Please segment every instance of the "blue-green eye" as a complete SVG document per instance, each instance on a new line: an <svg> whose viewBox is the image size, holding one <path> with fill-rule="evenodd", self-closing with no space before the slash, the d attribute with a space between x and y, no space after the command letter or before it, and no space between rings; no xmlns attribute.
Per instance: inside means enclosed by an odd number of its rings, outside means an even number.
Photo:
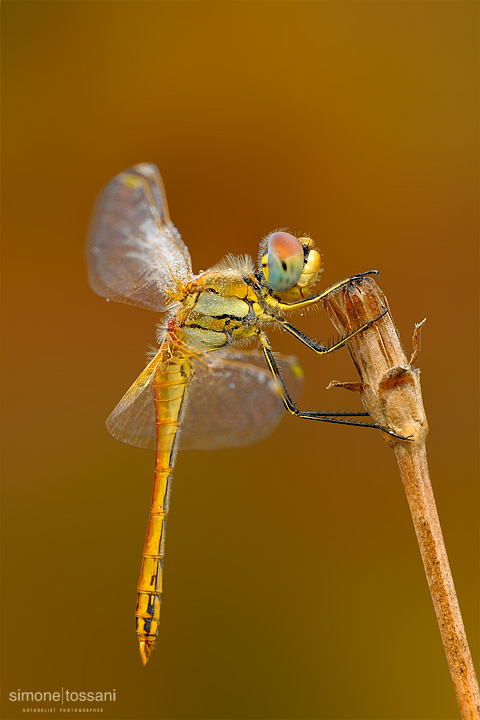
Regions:
<svg viewBox="0 0 480 720"><path fill-rule="evenodd" d="M289 233L281 231L277 232L271 234L267 242L267 272L263 271L270 287L277 292L281 292L286 291L294 287L301 275L304 267L304 252L302 244L295 236Z"/></svg>

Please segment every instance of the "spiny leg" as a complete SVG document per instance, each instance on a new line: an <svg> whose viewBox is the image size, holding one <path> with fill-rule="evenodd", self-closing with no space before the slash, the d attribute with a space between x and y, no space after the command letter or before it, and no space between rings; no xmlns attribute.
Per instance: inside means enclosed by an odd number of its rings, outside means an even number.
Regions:
<svg viewBox="0 0 480 720"><path fill-rule="evenodd" d="M371 270L350 277L339 282L332 286L322 293L318 294L306 299L295 301L291 303L285 303L279 302L277 307L283 311L287 311L292 308L295 309L301 309L317 303L326 297L332 292L341 288L348 284L357 280L361 280L363 277L371 275L378 275L378 270Z"/></svg>
<svg viewBox="0 0 480 720"><path fill-rule="evenodd" d="M376 322L389 311L386 309L376 317L360 326L350 333L329 346L324 346L311 339L302 332L280 317L275 317L275 321L286 331L293 335L297 339L316 353L323 355L334 351L344 346L347 341Z"/></svg>
<svg viewBox="0 0 480 720"><path fill-rule="evenodd" d="M362 415L369 415L365 413L326 412L318 411L303 411L299 410L290 396L286 386L281 376L267 338L261 331L259 337L264 355L269 368L276 382L278 382L282 392L282 399L288 412L297 417L332 423L372 428L380 430L393 437L404 440L409 439L394 432L376 423L365 423L352 420L342 420L341 417L346 417Z"/></svg>

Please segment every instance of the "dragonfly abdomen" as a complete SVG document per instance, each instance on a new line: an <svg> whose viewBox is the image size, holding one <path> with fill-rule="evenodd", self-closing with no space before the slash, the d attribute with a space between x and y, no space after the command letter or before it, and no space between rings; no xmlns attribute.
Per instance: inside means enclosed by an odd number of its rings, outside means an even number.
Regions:
<svg viewBox="0 0 480 720"><path fill-rule="evenodd" d="M163 563L166 523L168 512L172 472L176 454L176 442L188 384L193 374L188 358L178 350L174 349L168 337L161 352L161 358L153 382L156 417L156 455L153 492L147 533L139 582L136 616L137 633L142 661L146 664L158 634L163 574Z"/></svg>

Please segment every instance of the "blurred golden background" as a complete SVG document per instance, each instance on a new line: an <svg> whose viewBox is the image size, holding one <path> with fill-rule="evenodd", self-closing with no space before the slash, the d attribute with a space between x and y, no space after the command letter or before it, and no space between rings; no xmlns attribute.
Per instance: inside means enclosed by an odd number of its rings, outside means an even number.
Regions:
<svg viewBox="0 0 480 720"><path fill-rule="evenodd" d="M478 31L478 3L468 2L4 2L3 7L3 308L4 312L3 631L3 718L23 717L21 704L8 701L11 690L116 690L117 702L102 706L104 718L313 718L443 719L460 717L402 485L392 455L376 431L306 423L287 417L271 438L246 450L180 454L175 473L168 530L160 636L148 667L141 666L134 626L136 591L153 478L153 454L115 443L104 428L104 419L143 368L158 318L151 312L103 301L88 288L83 248L92 205L101 187L118 172L141 160L155 162L163 175L172 217L190 249L196 273L230 252L256 254L260 237L279 226L313 234L324 256L323 288L353 273L375 268L409 355L414 324L427 317L419 363L430 432L429 463L442 526L471 649L478 666ZM345 350L321 359L285 335L275 335L274 349L297 354L307 372L300 407L311 409L360 409L355 398L340 390L324 390L330 379L355 380L355 370ZM295 320L306 333L324 341L335 334L323 310Z"/></svg>

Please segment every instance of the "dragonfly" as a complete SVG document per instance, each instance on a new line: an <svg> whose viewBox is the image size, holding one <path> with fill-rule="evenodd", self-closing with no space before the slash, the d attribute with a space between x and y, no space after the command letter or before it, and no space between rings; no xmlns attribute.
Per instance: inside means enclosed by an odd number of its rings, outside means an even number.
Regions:
<svg viewBox="0 0 480 720"><path fill-rule="evenodd" d="M229 256L205 272L194 275L188 250L170 219L164 188L158 169L151 163L141 163L115 176L100 193L94 208L87 245L89 282L93 290L102 297L162 313L157 329L157 348L149 363L106 420L107 429L118 441L155 451L154 483L137 596L136 627L142 664L146 665L158 635L162 586L166 523L169 509L172 475L178 449L214 449L246 446L267 436L276 426L286 410L292 415L316 421L376 428L398 438L392 430L351 417L369 415L363 412L300 411L288 386L300 384L301 369L295 357L274 354L268 336L269 331L280 327L318 355L330 353L345 345L348 340L378 320L385 312L328 346L314 341L286 320L285 315L316 305L332 291L377 271L369 271L340 281L319 295L311 293L321 271L321 257L310 236L297 236L283 229L271 233L261 241L257 268L250 257Z"/></svg>

